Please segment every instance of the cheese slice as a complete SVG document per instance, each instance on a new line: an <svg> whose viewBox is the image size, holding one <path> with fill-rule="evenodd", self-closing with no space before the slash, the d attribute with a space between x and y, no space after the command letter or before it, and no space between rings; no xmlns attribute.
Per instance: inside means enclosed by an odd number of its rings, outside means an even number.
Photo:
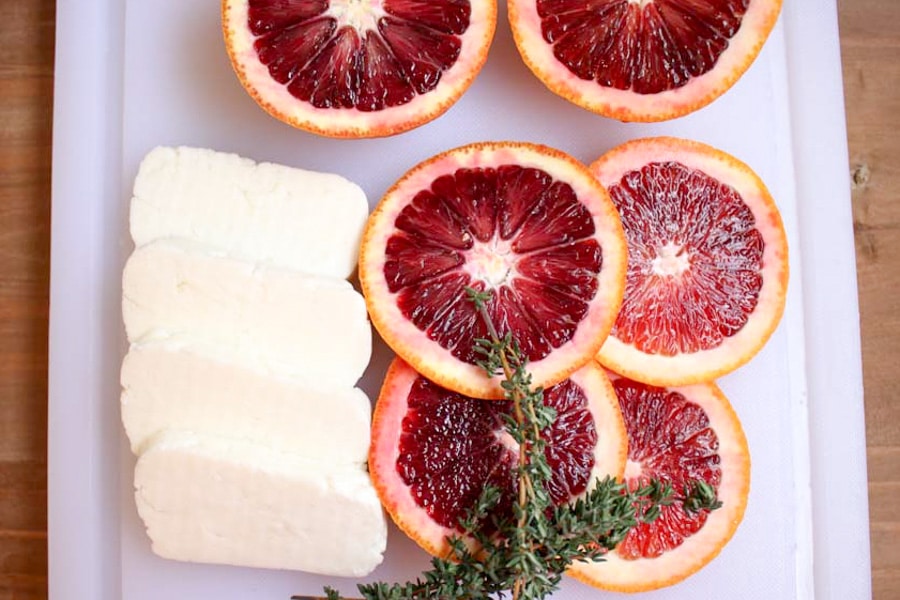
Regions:
<svg viewBox="0 0 900 600"><path fill-rule="evenodd" d="M121 397L122 419L134 453L139 455L153 436L166 429L211 433L267 445L314 460L337 465L363 465L366 460L370 435L371 405L365 393L356 388L313 387L295 379L269 374L224 360L214 348L192 340L177 339L156 341L132 346L122 363L121 382L123 389Z"/></svg>
<svg viewBox="0 0 900 600"><path fill-rule="evenodd" d="M187 241L161 240L136 249L126 264L123 275L123 317L129 342L135 343L162 336L181 334L201 339L230 355L233 362L256 366L270 372L283 373L320 385L352 387L366 369L371 353L371 332L363 298L347 281L303 275L296 272L214 255Z"/></svg>
<svg viewBox="0 0 900 600"><path fill-rule="evenodd" d="M267 262L312 274L346 279L355 268L361 234L368 214L368 202L360 187L337 175L313 172L267 163L258 164L246 158L205 149L158 147L144 158L135 181L130 218L131 233L137 247L159 239L175 237L196 240L238 258Z"/></svg>
<svg viewBox="0 0 900 600"><path fill-rule="evenodd" d="M369 573L381 562L386 545L386 523L378 499L367 473L359 467L327 467L262 446L208 435L195 435L183 432L163 432L140 457L135 468L135 494L138 511L145 524L156 555L177 560L296 570L330 575L360 577Z"/></svg>

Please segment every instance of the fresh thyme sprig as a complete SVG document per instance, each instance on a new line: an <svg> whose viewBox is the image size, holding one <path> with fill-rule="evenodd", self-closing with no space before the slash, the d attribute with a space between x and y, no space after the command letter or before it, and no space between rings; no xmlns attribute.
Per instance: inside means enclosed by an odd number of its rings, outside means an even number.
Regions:
<svg viewBox="0 0 900 600"><path fill-rule="evenodd" d="M552 424L556 417L555 409L544 404L542 388L532 388L532 379L526 368L526 359L512 335L499 336L487 309L490 293L467 289L468 296L486 325L489 337L477 340L475 351L482 357L477 363L490 376L503 376L501 385L513 411L504 417L506 430L519 447L516 470L517 500L513 504L512 518L499 516L493 511L501 499L501 490L487 485L470 513L460 523L462 534L448 537L450 555L445 558L432 558L431 569L415 581L402 584L375 583L358 585L359 592L365 600L478 600L490 598L510 598L514 600L535 600L545 598L558 588L563 573L575 561L602 561L607 552L621 542L634 526L657 519L663 507L679 501L686 512L714 510L721 505L712 486L702 481L692 482L677 494L670 484L653 480L636 490L607 476L586 494L569 505L553 506L546 484L551 476L541 432ZM334 589L325 588L328 600L339 600L340 596ZM465 543L466 538L474 539L480 548L476 553Z"/></svg>

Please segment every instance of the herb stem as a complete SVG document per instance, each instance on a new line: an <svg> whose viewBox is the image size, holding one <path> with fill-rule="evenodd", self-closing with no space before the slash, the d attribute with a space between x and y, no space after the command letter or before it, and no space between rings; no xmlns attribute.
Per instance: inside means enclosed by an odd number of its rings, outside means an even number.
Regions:
<svg viewBox="0 0 900 600"><path fill-rule="evenodd" d="M520 442L518 450L518 463L520 475L517 479L518 489L518 500L521 510L518 518L517 537L517 544L524 550L528 545L525 534L525 526L527 515L526 507L530 490L534 493L530 478L525 472L527 461L526 445ZM476 308L484 322L491 340L495 345L500 345L500 338L492 320L483 303L476 303ZM522 407L523 392L517 387L512 387L510 395L513 402L514 412L517 423L523 424L525 417ZM499 353L499 357L504 376L507 381L513 381L513 371L509 363L505 346L503 351ZM515 580L512 592L512 600L519 600L524 582L524 578L520 576ZM539 430L535 427L535 433L539 436Z"/></svg>

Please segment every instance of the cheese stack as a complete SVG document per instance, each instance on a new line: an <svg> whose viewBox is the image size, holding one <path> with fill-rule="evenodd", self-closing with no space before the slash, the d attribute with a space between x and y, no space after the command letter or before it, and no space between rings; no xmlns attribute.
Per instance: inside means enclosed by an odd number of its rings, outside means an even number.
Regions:
<svg viewBox="0 0 900 600"><path fill-rule="evenodd" d="M157 554L170 559L299 570L332 575L363 576L380 564L386 544L386 522L365 466L370 430L371 402L355 385L370 360L371 332L363 299L345 279L352 273L368 206L361 188L337 176L251 162L238 156L191 148L156 148L141 162L131 206L131 231L136 247L123 272L123 316L130 349L122 364L122 419L137 461L135 476L136 505Z"/></svg>

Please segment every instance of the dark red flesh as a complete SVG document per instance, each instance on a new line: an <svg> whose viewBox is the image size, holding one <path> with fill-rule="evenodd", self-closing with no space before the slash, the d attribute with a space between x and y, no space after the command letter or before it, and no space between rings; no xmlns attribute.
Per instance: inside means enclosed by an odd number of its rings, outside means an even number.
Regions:
<svg viewBox="0 0 900 600"><path fill-rule="evenodd" d="M408 411L402 422L397 471L408 486L417 504L428 512L429 516L444 527L458 528L459 520L467 515L486 485L493 485L501 490L502 498L495 510L497 518L511 517L511 504L516 496L515 470L519 455L501 442L499 436L504 429L502 415L512 409L508 402L490 402L468 398L442 388L420 376L412 386L408 399ZM594 464L593 452L597 442L597 432L583 389L568 380L544 391L544 403L557 410L557 418L552 427L542 432L547 448L545 454L553 475L547 485L553 503L561 504L586 490Z"/></svg>
<svg viewBox="0 0 900 600"><path fill-rule="evenodd" d="M327 0L249 0L249 26L256 39L255 48L261 61L274 79L285 86L292 95L319 108L355 108L362 111L376 111L408 103L416 96L430 92L437 86L443 73L455 64L461 49L461 35L468 29L471 10L468 0L384 0L383 8L387 15L379 19L376 30L360 32L349 26L338 27L337 19L325 14L331 3Z"/></svg>
<svg viewBox="0 0 900 600"><path fill-rule="evenodd" d="M674 490L683 490L686 484L700 479L717 489L721 481L721 474L717 435L710 427L708 416L700 406L688 400L682 394L621 378L613 382L624 418L629 440L629 460L642 465L642 476L627 481L632 488L640 487L653 479L671 483ZM658 556L677 547L702 527L708 516L706 509L694 514L686 513L678 502L662 508L660 517L652 523L641 524L631 530L626 537L616 548L619 555L627 559L650 558Z"/></svg>
<svg viewBox="0 0 900 600"><path fill-rule="evenodd" d="M613 336L646 352L669 356L714 348L742 329L756 307L763 282L761 272L764 243L750 209L735 190L699 171L674 162L650 164L628 173L608 190L620 214L627 238L629 258L624 302L613 330ZM660 248L670 243L680 246L691 259L687 270L678 275L661 275L653 273L653 262Z"/></svg>
<svg viewBox="0 0 900 600"><path fill-rule="evenodd" d="M678 88L712 69L740 27L751 0L654 0L642 7L628 0L536 0L544 39L553 46L554 56L580 79L597 81L600 86L634 91L641 94L653 94Z"/></svg>
<svg viewBox="0 0 900 600"><path fill-rule="evenodd" d="M494 168L461 169L436 179L429 189L421 190L396 218L397 232L388 239L384 272L390 292L397 293L396 301L403 315L460 360L474 364L481 356L474 352L474 339L488 337L484 322L467 297L465 287L489 291L488 311L501 336L511 332L530 361L539 360L571 339L597 291L597 277L602 265L602 250L594 238L594 219L568 184L557 181L541 170L511 165ZM466 255L476 244L508 243L516 271L504 282L492 287L465 272Z"/></svg>

